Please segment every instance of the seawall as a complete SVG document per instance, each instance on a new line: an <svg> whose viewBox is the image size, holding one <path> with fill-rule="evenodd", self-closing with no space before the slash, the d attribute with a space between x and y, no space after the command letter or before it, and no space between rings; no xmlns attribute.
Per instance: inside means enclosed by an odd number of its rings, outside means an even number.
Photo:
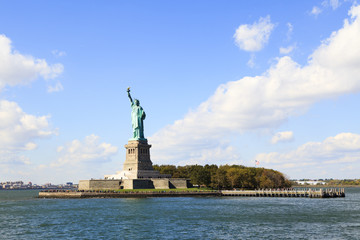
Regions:
<svg viewBox="0 0 360 240"><path fill-rule="evenodd" d="M159 197L185 197L208 196L221 196L221 193L217 191L213 192L202 191L196 192L176 192L160 191L156 192L152 191L146 192L97 192L92 192L39 192L39 198L136 198Z"/></svg>
<svg viewBox="0 0 360 240"><path fill-rule="evenodd" d="M39 192L39 198L136 198L159 197L204 197L208 196L229 197L237 196L238 197L296 197L319 198L332 198L345 197L345 191L343 188L337 189L325 189L322 188L318 189L272 189L250 190L233 190L211 191L145 191L129 191L125 192L113 191L60 191L45 191Z"/></svg>

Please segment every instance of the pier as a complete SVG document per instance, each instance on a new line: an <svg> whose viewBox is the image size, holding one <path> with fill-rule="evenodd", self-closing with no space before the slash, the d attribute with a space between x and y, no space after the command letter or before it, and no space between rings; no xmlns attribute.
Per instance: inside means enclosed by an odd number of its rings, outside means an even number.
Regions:
<svg viewBox="0 0 360 240"><path fill-rule="evenodd" d="M304 189L272 189L250 190L225 190L221 191L222 196L230 196L253 197L298 197L319 198L330 198L345 197L345 192L344 188L320 188L316 189L312 188L306 188Z"/></svg>
<svg viewBox="0 0 360 240"><path fill-rule="evenodd" d="M345 197L345 192L344 188L320 188L316 189L312 188L306 188L304 189L269 189L247 190L226 190L216 191L212 190L186 191L151 191L129 192L109 191L111 190L99 191L76 191L54 190L46 190L39 193L39 198L136 198L159 197L235 197L285 197L292 198L290 197L321 198L332 198Z"/></svg>

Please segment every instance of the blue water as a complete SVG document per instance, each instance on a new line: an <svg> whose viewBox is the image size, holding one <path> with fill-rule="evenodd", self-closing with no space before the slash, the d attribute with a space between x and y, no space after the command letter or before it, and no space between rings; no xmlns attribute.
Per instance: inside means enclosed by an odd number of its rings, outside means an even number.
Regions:
<svg viewBox="0 0 360 240"><path fill-rule="evenodd" d="M284 198L206 197L164 198L129 199L37 199L37 191L28 190L24 191L0 191L0 239L360 239L360 188L348 188L346 192L346 198L330 199Z"/></svg>

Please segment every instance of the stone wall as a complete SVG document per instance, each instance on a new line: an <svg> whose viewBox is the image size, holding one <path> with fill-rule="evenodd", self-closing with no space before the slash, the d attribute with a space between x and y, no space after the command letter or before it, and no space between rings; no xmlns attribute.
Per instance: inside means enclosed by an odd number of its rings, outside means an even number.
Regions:
<svg viewBox="0 0 360 240"><path fill-rule="evenodd" d="M169 179L151 179L153 183L155 189L168 189L170 188Z"/></svg>
<svg viewBox="0 0 360 240"><path fill-rule="evenodd" d="M90 190L90 180L79 180L78 189L81 190Z"/></svg>
<svg viewBox="0 0 360 240"><path fill-rule="evenodd" d="M154 185L152 181L148 179L134 179L133 182L133 189L154 189Z"/></svg>
<svg viewBox="0 0 360 240"><path fill-rule="evenodd" d="M127 189L159 189L182 188L186 188L190 187L189 180L185 179L154 178L152 179L134 179L112 180L80 180L78 190L106 190Z"/></svg>
<svg viewBox="0 0 360 240"><path fill-rule="evenodd" d="M81 190L111 190L120 189L121 180L80 180L78 189Z"/></svg>
<svg viewBox="0 0 360 240"><path fill-rule="evenodd" d="M170 179L170 188L185 188L192 187L189 185L191 185L189 180L185 179Z"/></svg>
<svg viewBox="0 0 360 240"><path fill-rule="evenodd" d="M126 189L133 189L133 180L131 179L124 179L126 180L121 180L121 188Z"/></svg>
<svg viewBox="0 0 360 240"><path fill-rule="evenodd" d="M124 179L126 180L122 180L121 187L124 189L154 189L154 185L152 181L149 179Z"/></svg>

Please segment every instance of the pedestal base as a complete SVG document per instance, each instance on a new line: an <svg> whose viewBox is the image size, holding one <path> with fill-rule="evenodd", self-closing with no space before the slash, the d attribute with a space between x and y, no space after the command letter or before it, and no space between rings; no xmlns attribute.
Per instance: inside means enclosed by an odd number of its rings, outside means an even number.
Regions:
<svg viewBox="0 0 360 240"><path fill-rule="evenodd" d="M190 181L186 179L175 179L164 178L160 179L134 179L112 180L80 180L78 190L109 190L130 189L164 189L187 188L191 187Z"/></svg>
<svg viewBox="0 0 360 240"><path fill-rule="evenodd" d="M159 189L182 188L187 188L191 185L188 179L172 179L170 174L160 174L159 171L154 170L150 158L150 151L151 145L149 145L146 139L141 139L139 140L129 140L127 145L125 145L126 151L126 158L123 166L123 170L111 175L105 175L103 180L80 180L79 185L79 190L105 190L128 189Z"/></svg>

